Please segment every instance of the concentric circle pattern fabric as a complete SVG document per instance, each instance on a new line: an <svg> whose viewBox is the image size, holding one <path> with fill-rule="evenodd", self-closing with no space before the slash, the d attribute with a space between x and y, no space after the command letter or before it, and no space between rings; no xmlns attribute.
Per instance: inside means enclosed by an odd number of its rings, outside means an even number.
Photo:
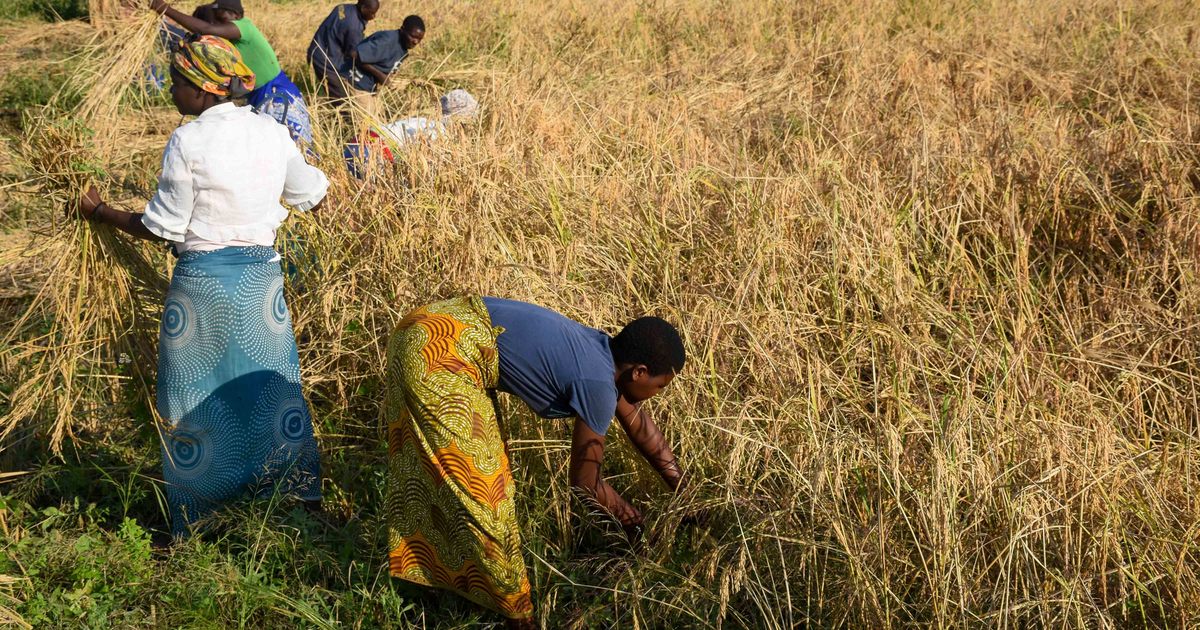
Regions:
<svg viewBox="0 0 1200 630"><path fill-rule="evenodd" d="M165 302L160 329L159 377L175 384L189 384L203 380L211 373L227 350L228 334L232 324L231 305L219 281L214 278L197 275L182 275L174 278Z"/></svg>
<svg viewBox="0 0 1200 630"><path fill-rule="evenodd" d="M385 407L389 443L387 509L389 536L389 565L391 575L413 582L450 590L513 619L532 615L529 581L523 560L514 497L515 488L495 412L486 390L496 387L499 365L495 339L500 332L492 327L483 301L476 296L439 302L413 311L403 319L389 339Z"/></svg>
<svg viewBox="0 0 1200 630"><path fill-rule="evenodd" d="M237 345L243 349L247 357L264 368L279 372L287 372L293 365L296 369L294 376L298 382L298 361L294 363L288 353L277 350L294 337L291 321L284 296L283 276L277 264L248 268L242 275L236 289L237 294L244 303L240 304L236 316L234 331Z"/></svg>
<svg viewBox="0 0 1200 630"><path fill-rule="evenodd" d="M283 290L283 277L274 249L263 247L231 247L209 252L185 252L177 263L165 303L160 332L157 409L168 425L162 441L163 471L174 534L184 535L196 519L236 497L279 491L310 501L320 498L319 458L310 414L300 386L298 353Z"/></svg>

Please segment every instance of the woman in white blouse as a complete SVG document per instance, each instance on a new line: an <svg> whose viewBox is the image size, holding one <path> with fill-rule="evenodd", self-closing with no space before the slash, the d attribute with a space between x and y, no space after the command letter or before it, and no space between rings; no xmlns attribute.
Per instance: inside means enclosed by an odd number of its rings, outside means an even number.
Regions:
<svg viewBox="0 0 1200 630"><path fill-rule="evenodd" d="M186 535L195 519L221 504L246 493L285 492L308 502L320 501L319 459L309 411L302 394L294 335L284 295L279 257L273 248L276 230L289 213L283 203L300 212L317 208L329 185L323 172L309 165L284 128L269 118L228 101L254 88L254 77L230 42L206 35L183 46L172 58L172 98L180 114L198 117L174 131L165 149L157 192L140 214L109 207L92 188L79 202L79 214L93 222L109 224L137 237L170 242L178 258L166 300L160 329L156 408L168 424L163 441L163 467L174 535Z"/></svg>

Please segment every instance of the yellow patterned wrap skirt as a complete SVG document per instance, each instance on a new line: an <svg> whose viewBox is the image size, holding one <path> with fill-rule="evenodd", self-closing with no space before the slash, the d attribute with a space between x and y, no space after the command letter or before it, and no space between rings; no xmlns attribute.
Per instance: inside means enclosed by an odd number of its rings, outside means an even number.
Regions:
<svg viewBox="0 0 1200 630"><path fill-rule="evenodd" d="M495 339L502 329L493 328L483 300L474 296L447 300L416 309L402 320L389 338L384 420L387 424L389 447L386 504L389 535L389 562L391 575L419 584L446 589L513 619L532 615L529 581L521 552L519 528L514 503L514 482L489 391L497 386L499 366Z"/></svg>

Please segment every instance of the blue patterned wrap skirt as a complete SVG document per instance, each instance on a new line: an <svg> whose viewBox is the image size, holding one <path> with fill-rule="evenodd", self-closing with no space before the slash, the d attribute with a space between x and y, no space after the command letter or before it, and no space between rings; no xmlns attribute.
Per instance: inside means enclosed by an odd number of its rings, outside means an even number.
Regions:
<svg viewBox="0 0 1200 630"><path fill-rule="evenodd" d="M258 496L279 491L306 500L320 499L319 458L310 413L301 389L298 355L277 252L267 247L230 247L208 252L186 251L177 262L166 299L160 328L156 407L168 426L163 435L163 473L174 535L187 535L190 523L228 501L247 494Z"/></svg>

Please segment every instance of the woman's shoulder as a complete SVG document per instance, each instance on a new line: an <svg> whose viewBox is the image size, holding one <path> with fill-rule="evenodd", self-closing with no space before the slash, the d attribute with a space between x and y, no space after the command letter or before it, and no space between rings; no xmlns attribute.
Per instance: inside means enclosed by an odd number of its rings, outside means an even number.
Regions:
<svg viewBox="0 0 1200 630"><path fill-rule="evenodd" d="M171 136L174 141L187 144L199 141L206 143L218 137L223 142L233 138L242 143L252 143L270 139L282 138L290 143L291 139L286 128L269 116L254 111L252 107L231 104L218 111L204 114L176 129Z"/></svg>

